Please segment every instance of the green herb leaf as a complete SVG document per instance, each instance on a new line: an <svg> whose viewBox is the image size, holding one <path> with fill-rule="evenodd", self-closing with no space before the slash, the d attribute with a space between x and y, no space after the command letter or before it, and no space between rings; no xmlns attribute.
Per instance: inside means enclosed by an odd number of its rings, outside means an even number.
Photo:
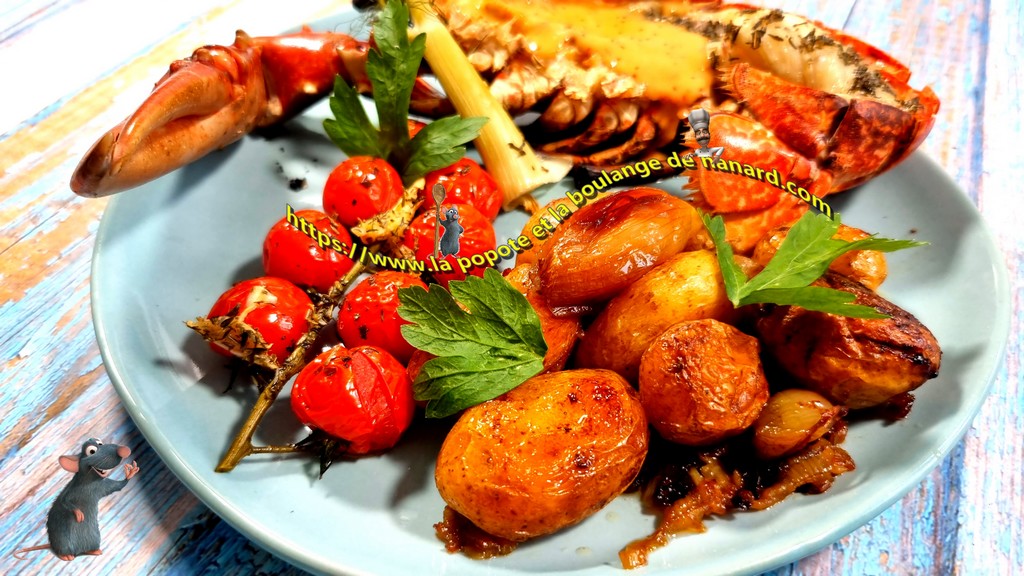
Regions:
<svg viewBox="0 0 1024 576"><path fill-rule="evenodd" d="M371 83L380 129L375 128L369 121L356 92L340 76L336 79L334 95L330 100L331 110L335 118L324 120L324 129L333 142L349 156L366 155L384 158L402 174L403 183L407 186L431 171L451 165L465 154L464 144L476 138L480 129L487 122L485 118L464 119L454 116L433 122L410 140L408 128L408 113L412 92L425 50L426 36L420 33L410 42L408 35L409 11L405 0L390 0L385 3L375 23L373 32L375 44L367 56L366 71Z"/></svg>
<svg viewBox="0 0 1024 576"><path fill-rule="evenodd" d="M397 167L404 166L409 154L408 112L412 90L425 49L426 35L420 34L410 43L408 37L409 12L405 2L393 1L386 3L374 29L375 49L368 54L366 69L371 82L380 126L380 134L384 156Z"/></svg>
<svg viewBox="0 0 1024 576"><path fill-rule="evenodd" d="M799 306L806 309L859 318L884 318L889 317L868 306L852 304L855 298L853 294L830 288L810 285L824 274L835 259L852 250L878 250L887 252L927 245L923 242L872 237L850 242L833 238L840 225L838 214L834 220L824 215L807 212L791 228L774 256L758 275L748 280L733 259L733 252L726 239L724 220L719 216L711 218L706 214L700 215L715 245L727 295L734 306L762 303Z"/></svg>
<svg viewBox="0 0 1024 576"><path fill-rule="evenodd" d="M412 323L402 326L402 334L412 346L438 356L424 364L414 384L415 398L428 401L426 416L433 418L444 417L503 394L541 371L547 349L539 319L529 302L494 269L487 269L483 278L471 276L464 281L450 282L450 293L440 286L432 285L428 291L416 286L399 290L399 316ZM456 299L470 310L469 314L458 307Z"/></svg>
<svg viewBox="0 0 1024 576"><path fill-rule="evenodd" d="M721 217L711 218L707 213L701 212L700 215L703 222L714 242L727 295L735 307L739 307L739 291L747 279L743 271L734 261L734 255L731 245L727 242L724 221Z"/></svg>
<svg viewBox="0 0 1024 576"><path fill-rule="evenodd" d="M378 132L370 122L355 90L339 75L335 77L334 92L329 101L335 119L324 119L324 128L330 139L344 152L350 156L368 155L380 157L382 153Z"/></svg>
<svg viewBox="0 0 1024 576"><path fill-rule="evenodd" d="M744 304L769 303L781 305L795 305L809 310L832 313L850 317L883 319L889 317L868 306L853 304L857 296L851 293L822 286L808 286L799 288L781 289L766 289L757 291L744 299Z"/></svg>
<svg viewBox="0 0 1024 576"><path fill-rule="evenodd" d="M432 171L449 166L463 157L466 149L463 144L475 138L488 119L483 117L463 118L456 116L451 116L436 121L423 128L412 140L413 152L403 170L406 180L414 181Z"/></svg>

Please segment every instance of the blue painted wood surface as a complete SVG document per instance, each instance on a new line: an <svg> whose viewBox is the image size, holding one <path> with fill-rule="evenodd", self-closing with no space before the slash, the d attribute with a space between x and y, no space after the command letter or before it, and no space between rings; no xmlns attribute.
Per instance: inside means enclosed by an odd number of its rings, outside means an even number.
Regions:
<svg viewBox="0 0 1024 576"><path fill-rule="evenodd" d="M266 31L320 17L343 3L324 0L292 0L286 3L181 1L164 3L117 0L14 0L0 6L0 228L0 506L0 572L8 574L200 574L299 574L236 532L194 498L160 462L123 411L100 361L89 313L89 266L96 227L106 202L81 200L69 192L67 182L78 158L101 132L126 116L172 61L204 43L227 41L237 26ZM842 574L1024 574L1024 439L1024 410L1020 366L1024 250L1020 104L1023 7L1018 2L1000 0L972 3L935 0L821 2L764 2L818 18L888 51L911 68L915 85L930 84L943 102L936 125L922 149L938 160L981 210L998 239L1010 272L1013 303L1012 334L991 395L964 440L917 488L873 521L819 553L772 573L778 576ZM13 548L45 543L45 514L66 479L55 460L92 434L129 445L142 469L133 486L101 503L101 526L106 545L104 556L63 563L44 551L19 562L6 555Z"/></svg>

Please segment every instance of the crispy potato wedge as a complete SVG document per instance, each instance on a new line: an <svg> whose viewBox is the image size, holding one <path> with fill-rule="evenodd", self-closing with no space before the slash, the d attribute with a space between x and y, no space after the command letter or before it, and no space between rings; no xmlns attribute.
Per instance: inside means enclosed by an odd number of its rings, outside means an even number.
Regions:
<svg viewBox="0 0 1024 576"><path fill-rule="evenodd" d="M518 542L553 532L583 520L623 492L637 475L647 451L649 436L647 423L636 391L616 373L600 370L573 370L535 376L504 395L466 410L448 435L438 455L435 479L439 492L448 505L488 533Z"/></svg>

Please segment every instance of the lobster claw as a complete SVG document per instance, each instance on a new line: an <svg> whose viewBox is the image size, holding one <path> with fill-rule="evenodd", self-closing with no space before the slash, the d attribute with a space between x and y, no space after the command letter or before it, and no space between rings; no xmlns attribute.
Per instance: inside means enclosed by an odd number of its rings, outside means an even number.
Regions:
<svg viewBox="0 0 1024 576"><path fill-rule="evenodd" d="M85 155L72 176L71 187L76 194L92 197L104 196L134 187L163 175L236 141L252 130L288 118L330 91L336 73L340 74L362 91L370 90L364 69L367 44L344 35L306 31L283 36L253 38L239 30L232 46L207 46L197 49L190 58L174 62L146 100L132 115L102 136Z"/></svg>

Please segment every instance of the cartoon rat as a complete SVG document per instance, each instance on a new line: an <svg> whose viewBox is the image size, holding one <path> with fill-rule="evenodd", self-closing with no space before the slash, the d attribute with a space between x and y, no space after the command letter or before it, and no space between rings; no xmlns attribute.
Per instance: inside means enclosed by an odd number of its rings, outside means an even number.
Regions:
<svg viewBox="0 0 1024 576"><path fill-rule="evenodd" d="M453 255L457 255L460 248L460 237L465 229L459 222L459 215L456 207L450 207L446 212L446 219L440 220L440 223L445 229L440 241L440 253L442 256Z"/></svg>
<svg viewBox="0 0 1024 576"><path fill-rule="evenodd" d="M125 479L117 481L106 477L132 453L128 447L114 444L106 444L92 437L84 443L78 456L60 456L58 460L62 468L74 474L73 478L57 497L48 515L47 524L49 546L43 545L15 551L13 556L23 559L19 554L30 551L49 549L61 560L69 561L80 555L101 555L98 518L98 503L100 499L122 489L139 470L137 463L124 464Z"/></svg>

